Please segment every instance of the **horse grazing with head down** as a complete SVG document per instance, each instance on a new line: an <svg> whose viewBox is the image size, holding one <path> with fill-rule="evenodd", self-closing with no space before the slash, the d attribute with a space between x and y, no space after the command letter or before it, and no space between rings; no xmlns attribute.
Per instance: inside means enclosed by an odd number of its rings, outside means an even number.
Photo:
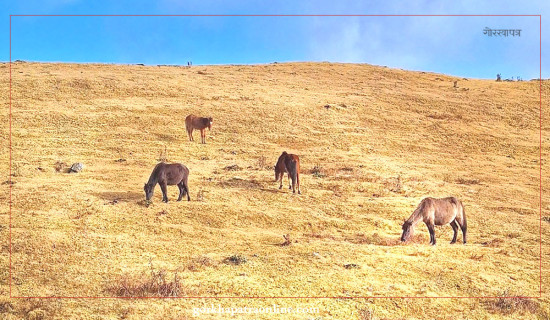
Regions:
<svg viewBox="0 0 550 320"><path fill-rule="evenodd" d="M155 187L157 183L159 184L163 195L163 202L168 202L166 187L168 185L177 185L180 191L179 196L177 201L181 201L184 194L187 194L188 201L190 201L188 182L189 169L185 166L179 163L169 164L162 162L155 166L148 182L145 184L144 189L146 197L146 200L150 200L153 196Z"/></svg>
<svg viewBox="0 0 550 320"><path fill-rule="evenodd" d="M190 141L194 141L192 133L194 129L200 130L201 136L201 143L206 144L205 129L207 128L211 130L213 119L212 117L207 118L194 116L195 115L190 115L186 117L185 122L186 129L188 133Z"/></svg>
<svg viewBox="0 0 550 320"><path fill-rule="evenodd" d="M299 177L300 171L300 167L299 156L292 154L288 154L285 150L279 158L274 168L275 170L275 181L280 180L280 185L279 189L281 189L283 184L282 182L285 171L288 173L289 185L289 189L292 189L294 194L297 188L299 194L301 194L300 187Z"/></svg>
<svg viewBox="0 0 550 320"><path fill-rule="evenodd" d="M435 245L436 243L434 226L450 224L454 232L453 238L451 244L455 243L457 239L457 231L459 227L461 228L463 237L463 243L465 244L467 240L467 224L463 203L454 197L443 198L439 199L429 197L422 200L419 205L409 218L403 223L402 228L403 232L401 237L401 241L407 241L409 237L413 234L415 225L422 221L427 225L430 235L430 244Z"/></svg>

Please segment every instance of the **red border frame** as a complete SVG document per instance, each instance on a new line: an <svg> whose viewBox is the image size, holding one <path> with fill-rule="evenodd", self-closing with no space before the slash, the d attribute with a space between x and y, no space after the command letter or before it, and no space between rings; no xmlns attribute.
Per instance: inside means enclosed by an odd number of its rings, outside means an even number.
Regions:
<svg viewBox="0 0 550 320"><path fill-rule="evenodd" d="M190 14L158 15L151 14L139 15L54 15L31 14L29 15L10 15L10 35L9 74L10 78L9 87L9 195L9 286L10 298L24 299L28 298L51 299L390 299L397 298L420 299L486 299L509 298L542 298L542 176L542 19L541 15L484 15L436 14L398 15L325 14L318 15L310 14L290 14L286 15L260 14L255 15L249 14L200 14L196 15ZM342 296L325 297L321 296L265 296L247 296L243 297L233 296L203 296L173 297L127 297L93 296L12 296L12 289L12 169L12 56L12 18L18 16L51 17L81 17L85 16L100 17L201 17L282 17L359 17L376 16L395 17L418 16L506 16L539 17L539 123L539 175L540 179L539 186L539 248L540 252L539 271L539 296L524 296L502 297L476 296L472 297L466 296L440 296L436 297L420 296L358 296L354 297Z"/></svg>

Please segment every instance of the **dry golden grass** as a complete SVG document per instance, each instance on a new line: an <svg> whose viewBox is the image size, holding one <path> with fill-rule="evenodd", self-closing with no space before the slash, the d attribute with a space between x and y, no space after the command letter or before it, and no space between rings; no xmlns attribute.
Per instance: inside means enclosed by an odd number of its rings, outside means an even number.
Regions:
<svg viewBox="0 0 550 320"><path fill-rule="evenodd" d="M405 71L361 64L295 63L249 66L209 66L189 67L16 63L12 65L12 295L17 296L148 296L176 295L221 297L234 296L321 296L344 297L371 296L497 296L507 291L522 296L539 296L539 82L509 82L457 78L439 74ZM8 160L2 166L2 271L0 311L9 318L55 318L192 319L191 308L210 304L228 306L318 306L320 313L308 317L322 319L425 319L548 318L548 297L540 300L418 299L303 299L35 300L9 299L8 226ZM404 245L399 242L402 221L408 217L423 197L458 196L465 205L469 229L469 244L449 245L453 230L448 226L436 228L437 246L429 247L427 229L420 224L412 241ZM162 203L159 187L151 204L144 202L143 184L160 158L189 166L191 201L176 202L177 187L169 186L169 204ZM273 166L283 149L301 156L301 196L274 182ZM188 141L183 119L191 113L215 118L212 131L207 133L207 144ZM4 120L8 121L8 77L1 81ZM1 130L3 159L8 159L8 125ZM77 160L85 165L83 172L68 174L65 169ZM547 242L550 225L543 220L544 256L548 256ZM550 203L543 197L544 217L548 217ZM544 123L543 136L546 145L550 128ZM224 315L206 315L200 319L223 319ZM1 64L0 69L7 76L9 64ZM543 81L544 93L550 89L549 81ZM276 315L282 319L294 319L294 315ZM283 246L283 235L289 235L290 242ZM273 319L268 313L254 318Z"/></svg>

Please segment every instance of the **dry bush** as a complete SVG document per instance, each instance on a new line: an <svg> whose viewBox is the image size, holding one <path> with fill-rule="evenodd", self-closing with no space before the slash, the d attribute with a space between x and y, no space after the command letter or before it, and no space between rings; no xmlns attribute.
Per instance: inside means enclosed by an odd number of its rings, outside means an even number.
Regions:
<svg viewBox="0 0 550 320"><path fill-rule="evenodd" d="M318 178L322 178L326 176L326 174L323 168L318 164L316 164L310 171L310 172L313 176Z"/></svg>
<svg viewBox="0 0 550 320"><path fill-rule="evenodd" d="M42 299L26 299L21 301L14 306L12 303L3 304L2 309L0 312L5 315L10 313L22 319L37 320L53 319L60 312L61 306L61 302L57 299L53 301L52 300L46 301Z"/></svg>
<svg viewBox="0 0 550 320"><path fill-rule="evenodd" d="M504 242L505 241L499 238L495 238L485 242L481 243L483 246L492 247L500 247Z"/></svg>
<svg viewBox="0 0 550 320"><path fill-rule="evenodd" d="M149 296L162 297L171 297L180 296L182 292L182 286L176 273L175 272L173 278L168 279L166 270L155 270L151 263L149 273L137 277L126 274L122 276L111 284L107 289L107 291L117 296L126 297L145 297Z"/></svg>
<svg viewBox="0 0 550 320"><path fill-rule="evenodd" d="M67 171L69 167L66 163L61 161L57 161L54 165L55 171L58 172L65 172Z"/></svg>
<svg viewBox="0 0 550 320"><path fill-rule="evenodd" d="M161 150L159 155L159 159L158 157L157 161L162 162L168 162L167 151L166 145L164 149L165 150Z"/></svg>
<svg viewBox="0 0 550 320"><path fill-rule="evenodd" d="M359 233L351 237L345 238L346 241L358 244L369 244L385 246L395 246L403 244L398 237L386 237L380 236L377 232L370 235L366 235L363 233ZM419 243L424 238L412 235L409 242L414 243Z"/></svg>
<svg viewBox="0 0 550 320"><path fill-rule="evenodd" d="M204 201L204 192L205 194L204 190L200 189L197 194L197 201Z"/></svg>
<svg viewBox="0 0 550 320"><path fill-rule="evenodd" d="M236 164L234 164L232 165L226 166L224 169L224 170L229 171L239 171L243 169Z"/></svg>
<svg viewBox="0 0 550 320"><path fill-rule="evenodd" d="M272 169L273 167L267 163L267 160L265 156L260 156L258 159L257 163L257 167L261 169Z"/></svg>
<svg viewBox="0 0 550 320"><path fill-rule="evenodd" d="M483 254L478 254L480 255L474 254L473 253L470 257L470 259L478 261L481 261L485 255Z"/></svg>
<svg viewBox="0 0 550 320"><path fill-rule="evenodd" d="M238 255L233 255L223 260L225 264L240 265L245 263L248 261L246 257L241 255L240 255L236 254Z"/></svg>
<svg viewBox="0 0 550 320"><path fill-rule="evenodd" d="M400 176L395 177L397 178L389 178L387 179L383 182L384 188L392 192L397 193L402 193L403 191L403 185L402 180Z"/></svg>
<svg viewBox="0 0 550 320"><path fill-rule="evenodd" d="M359 315L358 320L377 320L379 319L376 315L375 311L371 309L362 309L360 310L359 311Z"/></svg>
<svg viewBox="0 0 550 320"><path fill-rule="evenodd" d="M495 299L488 299L485 303L486 309L490 312L496 314L509 315L517 312L522 314L526 313L537 314L540 310L540 303L534 300L527 298L523 298L515 297L506 290L500 295L503 296Z"/></svg>
<svg viewBox="0 0 550 320"><path fill-rule="evenodd" d="M478 184L481 182L477 179L470 179L459 177L456 181L456 183L460 184L471 185Z"/></svg>
<svg viewBox="0 0 550 320"><path fill-rule="evenodd" d="M206 267L214 267L218 265L218 262L217 262L206 256L197 256L199 257L192 258L189 262L186 267L187 270L194 272L204 269Z"/></svg>
<svg viewBox="0 0 550 320"><path fill-rule="evenodd" d="M290 234L286 234L282 236L285 240L284 242L279 245L281 246L287 246L291 244L293 242L290 239Z"/></svg>

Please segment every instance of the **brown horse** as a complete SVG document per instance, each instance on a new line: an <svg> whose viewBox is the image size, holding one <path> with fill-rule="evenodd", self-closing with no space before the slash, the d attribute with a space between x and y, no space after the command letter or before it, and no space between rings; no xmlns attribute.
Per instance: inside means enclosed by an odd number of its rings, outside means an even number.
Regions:
<svg viewBox="0 0 550 320"><path fill-rule="evenodd" d="M457 239L457 231L460 226L462 231L464 245L467 240L466 231L467 233L467 226L466 217L463 204L458 199L451 197L438 199L429 197L422 200L419 205L413 213L404 223L402 227L403 231L401 241L407 241L409 237L413 234L415 225L422 221L427 225L430 235L430 244L435 245L436 243L434 226L450 224L454 232L453 238L451 244L455 243Z"/></svg>
<svg viewBox="0 0 550 320"><path fill-rule="evenodd" d="M300 171L300 167L299 156L292 154L288 154L285 150L279 158L274 168L275 170L275 181L280 180L280 185L279 189L281 189L283 184L282 182L285 171L288 173L289 185L289 189L292 189L294 194L297 186L298 194L301 194L300 187L299 177Z"/></svg>
<svg viewBox="0 0 550 320"><path fill-rule="evenodd" d="M211 130L213 119L212 117L207 118L199 117L192 115L188 115L185 120L186 129L188 133L190 141L194 141L192 133L194 129L200 130L201 134L201 143L206 144L205 129L207 128Z"/></svg>
<svg viewBox="0 0 550 320"><path fill-rule="evenodd" d="M146 197L146 200L150 200L153 196L155 187L157 183L159 184L163 195L163 202L168 202L166 187L168 185L177 185L180 191L179 196L177 201L180 201L185 193L187 194L188 201L190 201L188 182L189 169L185 166L179 163L168 164L163 162L156 165L147 183L145 184L144 189Z"/></svg>

